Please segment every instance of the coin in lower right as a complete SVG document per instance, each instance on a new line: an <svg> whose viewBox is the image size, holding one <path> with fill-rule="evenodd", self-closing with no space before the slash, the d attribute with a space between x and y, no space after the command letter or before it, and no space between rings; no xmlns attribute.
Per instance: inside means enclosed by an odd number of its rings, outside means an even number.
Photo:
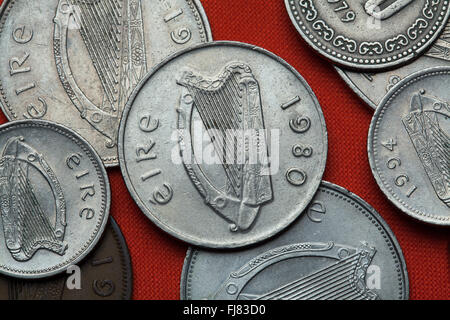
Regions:
<svg viewBox="0 0 450 320"><path fill-rule="evenodd" d="M432 224L450 226L450 220L450 71L450 67L437 67L423 70L404 79L382 100L371 122L368 141L368 150L370 165L375 178L380 188L392 203L396 205L402 211L416 219Z"/></svg>
<svg viewBox="0 0 450 320"><path fill-rule="evenodd" d="M196 249L190 249L186 257L182 275L180 297L184 299L268 300L365 299L408 299L409 293L408 276L402 251L393 233L381 217L369 204L345 189L324 181L317 194L304 215L285 232L271 241L259 246L242 251L207 251Z"/></svg>

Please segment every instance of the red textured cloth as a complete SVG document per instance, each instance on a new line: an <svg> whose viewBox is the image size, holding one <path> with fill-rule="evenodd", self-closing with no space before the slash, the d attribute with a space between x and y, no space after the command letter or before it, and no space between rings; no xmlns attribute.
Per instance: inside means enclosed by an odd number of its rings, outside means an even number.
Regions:
<svg viewBox="0 0 450 320"><path fill-rule="evenodd" d="M397 210L383 195L372 176L367 157L367 134L373 112L346 85L339 77L331 65L313 52L301 38L289 18L282 0L202 0L215 40L233 40L254 44L273 52L283 58L301 73L318 97L324 113L328 129L329 143L328 161L324 179L342 186L359 195L369 203L383 216L394 232L404 252L410 279L410 299L450 299L450 228L440 228L418 222ZM178 299L180 276L187 245L169 236L151 223L140 211L131 198L125 186L119 169L109 170L112 192L112 202L111 213L120 225L128 244L132 258L134 277L134 299ZM1 114L0 121L5 122L6 118Z"/></svg>

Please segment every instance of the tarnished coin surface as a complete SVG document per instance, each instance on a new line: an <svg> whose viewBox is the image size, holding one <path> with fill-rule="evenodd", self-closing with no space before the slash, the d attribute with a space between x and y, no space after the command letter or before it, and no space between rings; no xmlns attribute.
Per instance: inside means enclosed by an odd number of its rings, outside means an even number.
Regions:
<svg viewBox="0 0 450 320"><path fill-rule="evenodd" d="M371 123L368 141L368 149L370 164L377 183L388 198L399 208L410 216L423 221L439 225L450 225L450 71L450 67L437 67L424 70L407 77L396 86L382 101L376 111Z"/></svg>
<svg viewBox="0 0 450 320"><path fill-rule="evenodd" d="M101 236L109 216L110 194L108 178L101 160L95 151L86 141L73 131L65 127L42 120L22 120L0 126L0 209L1 213L0 226L0 273L20 278L41 278L65 271L68 267L81 261L95 246Z"/></svg>
<svg viewBox="0 0 450 320"><path fill-rule="evenodd" d="M441 34L439 38L425 54L413 62L402 67L388 72L370 73L362 73L351 71L346 69L336 68L341 76L354 91L371 107L375 109L388 92L392 90L396 84L406 77L414 73L431 67L444 66L450 66L450 25L448 24Z"/></svg>
<svg viewBox="0 0 450 320"><path fill-rule="evenodd" d="M131 261L126 243L119 227L111 217L109 222L105 229L103 236L94 250L79 265L79 272L74 270L70 270L71 274L62 274L46 279L30 280L16 279L8 277L0 277L0 300L108 300L131 299L132 293L132 274Z"/></svg>
<svg viewBox="0 0 450 320"><path fill-rule="evenodd" d="M207 251L192 248L188 251L183 268L180 292L181 299L272 300L338 300L409 299L409 288L407 270L401 249L392 232L378 213L368 204L357 196L346 190L330 183L324 182L304 215L284 232L270 241L243 251Z"/></svg>
<svg viewBox="0 0 450 320"><path fill-rule="evenodd" d="M391 68L407 63L424 52L438 36L443 29L450 13L448 0L358 0L354 1L336 0L325 0L321 1L307 0L284 0L290 17L296 28L304 39L319 53L333 62L341 66L361 70L380 70L386 68Z"/></svg>
<svg viewBox="0 0 450 320"><path fill-rule="evenodd" d="M28 119L43 119L62 124L74 130L86 139L100 155L106 166L118 165L117 148L117 132L124 107L133 89L150 69L170 54L193 44L209 41L211 37L209 25L199 0L33 0L4 0L1 8L0 33L0 45L2 49L0 60L0 104L9 120Z"/></svg>
<svg viewBox="0 0 450 320"><path fill-rule="evenodd" d="M321 108L310 87L294 69L278 57L258 47L235 42L217 42L188 49L169 58L152 71L131 98L125 110L119 133L119 152L120 164L128 189L144 213L161 228L176 237L195 245L217 248L242 247L268 238L284 229L301 214L319 187L326 163L327 147L327 133Z"/></svg>

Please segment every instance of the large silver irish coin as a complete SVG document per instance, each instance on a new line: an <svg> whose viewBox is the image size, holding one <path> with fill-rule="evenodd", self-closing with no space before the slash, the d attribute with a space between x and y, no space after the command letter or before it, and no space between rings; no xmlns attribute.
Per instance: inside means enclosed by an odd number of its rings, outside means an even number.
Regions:
<svg viewBox="0 0 450 320"><path fill-rule="evenodd" d="M208 21L198 0L4 0L1 9L0 32L0 105L10 120L27 119L44 119L62 124L74 130L88 140L100 155L106 166L117 165L117 132L124 107L133 89L150 69L170 54L193 44L209 41L211 37Z"/></svg>
<svg viewBox="0 0 450 320"><path fill-rule="evenodd" d="M450 66L450 25L448 24L441 34L439 38L425 54L413 62L402 67L388 72L370 73L363 73L337 68L340 75L355 92L371 107L375 109L387 93L399 82L406 77L414 73L427 68L441 66Z"/></svg>
<svg viewBox="0 0 450 320"><path fill-rule="evenodd" d="M64 271L84 258L94 247L102 234L109 216L110 194L108 178L100 158L91 146L75 132L65 127L41 120L24 120L10 123L0 126L0 209L1 213L0 224L0 273L21 278L42 278Z"/></svg>
<svg viewBox="0 0 450 320"><path fill-rule="evenodd" d="M204 251L199 249L189 249L185 261L182 274L180 293L181 299L271 300L341 300L408 299L409 293L408 276L402 252L392 232L382 218L371 206L355 195L344 189L330 183L324 182L303 217L297 221L284 233L263 245L237 252Z"/></svg>
<svg viewBox="0 0 450 320"><path fill-rule="evenodd" d="M327 134L323 115L317 99L305 81L292 67L275 55L257 47L235 42L216 42L189 49L170 57L149 74L129 101L124 113L119 132L119 153L121 169L129 190L144 213L160 227L174 236L195 245L217 248L241 247L266 239L281 231L299 216L313 197L320 183L325 167L327 151Z"/></svg>
<svg viewBox="0 0 450 320"><path fill-rule="evenodd" d="M382 190L391 201L404 212L417 219L430 223L441 225L450 225L450 71L450 67L435 67L416 73L404 79L383 99L372 120L369 133L368 146L370 164L377 182Z"/></svg>
<svg viewBox="0 0 450 320"><path fill-rule="evenodd" d="M301 35L317 52L341 66L363 70L379 70L404 64L423 53L438 36L443 29L450 13L448 0L358 0L354 1L336 0L325 0L321 1L307 0L285 0L286 5L290 18Z"/></svg>

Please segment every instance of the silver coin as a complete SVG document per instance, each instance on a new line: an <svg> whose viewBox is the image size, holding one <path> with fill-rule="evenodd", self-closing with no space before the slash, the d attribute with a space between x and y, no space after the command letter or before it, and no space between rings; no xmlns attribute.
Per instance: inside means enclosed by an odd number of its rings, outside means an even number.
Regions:
<svg viewBox="0 0 450 320"><path fill-rule="evenodd" d="M0 209L1 213L0 226L0 273L21 278L41 278L65 271L70 266L79 262L93 249L102 234L109 216L110 196L108 177L100 158L91 146L75 132L65 127L41 120L25 120L10 123L0 126Z"/></svg>
<svg viewBox="0 0 450 320"><path fill-rule="evenodd" d="M340 75L355 92L371 107L375 109L387 93L399 82L406 77L414 73L431 67L444 66L450 66L450 24L447 24L446 28L441 34L439 38L425 54L416 60L409 64L400 68L386 72L372 73L361 73L335 67Z"/></svg>
<svg viewBox="0 0 450 320"><path fill-rule="evenodd" d="M305 215L279 236L262 245L241 251L222 252L216 251L206 251L192 248L188 250L183 269L180 290L180 299L268 300L381 299L408 299L409 289L407 270L402 252L392 232L378 213L368 204L357 196L342 188L324 181Z"/></svg>
<svg viewBox="0 0 450 320"><path fill-rule="evenodd" d="M0 59L0 105L9 120L28 119L43 119L62 124L74 130L89 141L102 158L106 166L118 165L117 148L117 132L124 107L132 91L151 68L172 53L195 44L211 40L210 27L199 0L51 0L42 1L32 0L4 0L1 8L0 41L2 52Z"/></svg>
<svg viewBox="0 0 450 320"><path fill-rule="evenodd" d="M437 67L424 70L408 77L403 80L385 97L376 111L371 123L368 142L368 149L370 165L377 182L383 192L396 206L409 215L425 222L440 225L450 225L450 92L450 67Z"/></svg>
<svg viewBox="0 0 450 320"><path fill-rule="evenodd" d="M420 55L427 49L438 36L443 29L450 14L447 0L440 1L430 0L360 0L356 1L334 0L321 1L305 0L285 0L286 8L293 23L300 34L316 51L333 62L341 66L363 70L379 70L402 65Z"/></svg>
<svg viewBox="0 0 450 320"><path fill-rule="evenodd" d="M195 245L217 248L243 247L268 238L281 231L299 216L313 197L320 183L325 167L327 151L327 133L321 108L311 89L300 75L282 59L258 47L235 42L216 42L188 49L167 59L149 74L132 97L124 112L119 134L119 155L121 169L129 191L143 212L157 225L172 235Z"/></svg>

